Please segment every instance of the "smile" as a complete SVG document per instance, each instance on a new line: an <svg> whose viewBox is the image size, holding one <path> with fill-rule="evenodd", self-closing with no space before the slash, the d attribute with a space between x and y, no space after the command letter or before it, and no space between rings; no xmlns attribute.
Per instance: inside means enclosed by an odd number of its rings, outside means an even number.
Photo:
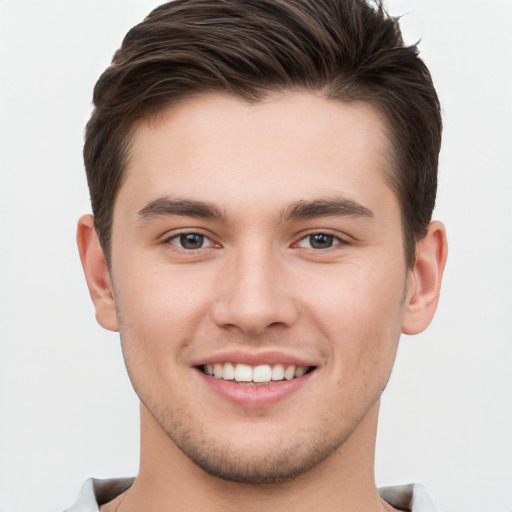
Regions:
<svg viewBox="0 0 512 512"><path fill-rule="evenodd" d="M314 367L308 366L299 366L291 364L265 364L254 366L240 363L236 364L229 362L223 363L207 364L200 367L201 371L208 376L229 381L234 381L248 385L255 384L265 384L274 381L292 380L303 376L314 369Z"/></svg>

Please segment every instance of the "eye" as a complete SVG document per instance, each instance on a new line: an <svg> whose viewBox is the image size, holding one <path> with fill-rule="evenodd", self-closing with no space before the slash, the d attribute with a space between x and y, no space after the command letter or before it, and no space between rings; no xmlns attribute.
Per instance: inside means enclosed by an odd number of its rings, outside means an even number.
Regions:
<svg viewBox="0 0 512 512"><path fill-rule="evenodd" d="M170 244L174 245L182 249L189 250L196 250L204 248L208 246L212 246L215 244L207 237L199 233L180 233L169 238L166 242Z"/></svg>
<svg viewBox="0 0 512 512"><path fill-rule="evenodd" d="M310 248L318 250L331 248L334 245L342 244L343 242L340 238L328 233L316 233L310 234L304 237L299 241L298 246L303 247Z"/></svg>

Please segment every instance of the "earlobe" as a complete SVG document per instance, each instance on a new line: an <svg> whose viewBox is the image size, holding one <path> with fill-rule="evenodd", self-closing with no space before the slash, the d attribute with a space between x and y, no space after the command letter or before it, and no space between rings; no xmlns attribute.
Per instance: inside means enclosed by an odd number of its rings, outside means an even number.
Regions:
<svg viewBox="0 0 512 512"><path fill-rule="evenodd" d="M96 318L99 324L106 329L113 331L119 331L119 326L115 306L112 286L107 264L104 254L98 239L94 225L94 217L91 215L84 215L79 219L77 229L77 242L81 261L91 298L94 304L96 312Z"/></svg>
<svg viewBox="0 0 512 512"><path fill-rule="evenodd" d="M410 271L402 324L402 332L406 334L417 334L426 329L431 322L437 308L443 274L447 257L447 240L444 226L441 222L435 221L430 223L426 236L416 244L416 260L414 266Z"/></svg>

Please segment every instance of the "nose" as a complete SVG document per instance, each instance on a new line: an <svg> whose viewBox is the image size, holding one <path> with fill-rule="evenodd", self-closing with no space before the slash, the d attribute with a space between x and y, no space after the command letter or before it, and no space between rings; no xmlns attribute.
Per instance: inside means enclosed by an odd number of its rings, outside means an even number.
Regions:
<svg viewBox="0 0 512 512"><path fill-rule="evenodd" d="M298 316L297 305L293 299L293 290L287 283L283 263L278 255L271 248L259 247L250 247L233 255L225 264L218 278L218 291L212 314L216 324L223 328L254 335L262 333L270 328L278 326L291 326L296 320Z"/></svg>

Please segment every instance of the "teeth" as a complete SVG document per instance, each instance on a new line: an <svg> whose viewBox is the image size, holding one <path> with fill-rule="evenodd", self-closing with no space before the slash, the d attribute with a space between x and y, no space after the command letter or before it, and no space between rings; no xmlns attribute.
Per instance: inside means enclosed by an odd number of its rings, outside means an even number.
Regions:
<svg viewBox="0 0 512 512"><path fill-rule="evenodd" d="M291 365L287 367L284 373L284 376L286 380L290 380L294 378L295 374L295 370L296 370L294 365Z"/></svg>
<svg viewBox="0 0 512 512"><path fill-rule="evenodd" d="M256 366L253 370L253 375L252 380L255 382L268 382L271 380L272 376L272 371L270 366L268 365L259 365L261 366Z"/></svg>
<svg viewBox="0 0 512 512"><path fill-rule="evenodd" d="M294 377L298 378L303 376L306 373L307 369L306 367L298 367L295 369L294 376Z"/></svg>
<svg viewBox="0 0 512 512"><path fill-rule="evenodd" d="M249 382L253 380L253 374L252 367L248 365L242 364L237 364L235 368L235 370L234 379L239 382Z"/></svg>
<svg viewBox="0 0 512 512"><path fill-rule="evenodd" d="M222 378L226 380L231 380L235 379L235 369L234 365L228 362L224 364L223 373Z"/></svg>
<svg viewBox="0 0 512 512"><path fill-rule="evenodd" d="M266 364L253 367L245 364L234 364L227 362L223 363L208 364L203 367L204 372L208 375L226 380L234 380L238 382L248 382L263 383L273 381L289 380L301 377L308 372L309 367L292 365L284 366L283 364L267 365Z"/></svg>
<svg viewBox="0 0 512 512"><path fill-rule="evenodd" d="M271 379L276 381L281 380L283 380L284 376L284 368L282 364L277 364L272 367Z"/></svg>
<svg viewBox="0 0 512 512"><path fill-rule="evenodd" d="M214 364L214 376L217 378L222 378L223 376L223 365L219 363L215 363L217 364Z"/></svg>

